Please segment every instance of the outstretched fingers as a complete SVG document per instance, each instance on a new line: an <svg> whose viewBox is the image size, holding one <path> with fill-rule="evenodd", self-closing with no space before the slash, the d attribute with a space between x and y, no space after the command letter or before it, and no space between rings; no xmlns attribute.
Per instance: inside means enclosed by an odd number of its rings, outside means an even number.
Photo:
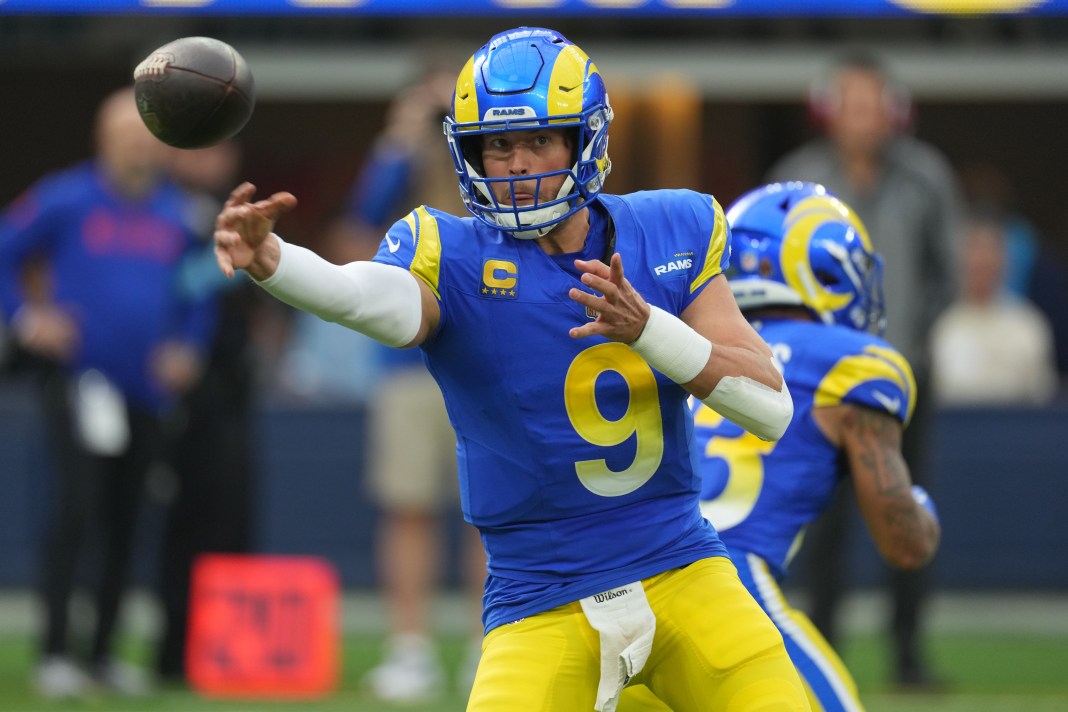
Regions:
<svg viewBox="0 0 1068 712"><path fill-rule="evenodd" d="M248 201L255 195L255 186L248 182L244 182L232 191L216 218L215 231L231 229L241 221L246 219L250 213L250 205Z"/></svg>
<svg viewBox="0 0 1068 712"><path fill-rule="evenodd" d="M571 288L568 294L569 298L585 307L599 314L605 308L605 299L601 297L576 288Z"/></svg>
<svg viewBox="0 0 1068 712"><path fill-rule="evenodd" d="M608 266L599 260L584 261L579 259L575 261L576 267L584 273L581 278L582 282L603 295L608 301L613 302L618 299L626 284L621 255L614 253Z"/></svg>
<svg viewBox="0 0 1068 712"><path fill-rule="evenodd" d="M223 207L228 208L247 202L254 196L256 188L251 182L245 181L235 188L230 194Z"/></svg>
<svg viewBox="0 0 1068 712"><path fill-rule="evenodd" d="M576 259L574 262L576 268L585 273L590 274L605 279L610 279L611 275L611 270L609 266L604 264L601 260L584 260Z"/></svg>
<svg viewBox="0 0 1068 712"><path fill-rule="evenodd" d="M618 287L622 287L625 279L623 264L621 255L617 252L610 257L610 280Z"/></svg>
<svg viewBox="0 0 1068 712"><path fill-rule="evenodd" d="M599 260L592 260L588 261L580 260L575 260L574 265L583 273L579 276L582 283L600 293L607 295L613 288L611 280L611 272L609 267Z"/></svg>
<svg viewBox="0 0 1068 712"><path fill-rule="evenodd" d="M633 342L640 334L648 315L648 304L626 279L621 256L615 252L607 265L599 260L584 261L576 260L575 265L582 273L581 282L598 294L591 294L580 289L571 289L568 297L587 308L587 313L597 316L593 321L571 329L569 333L574 339L598 334L611 340L627 343Z"/></svg>
<svg viewBox="0 0 1068 712"><path fill-rule="evenodd" d="M233 262L227 250L221 246L216 236L216 245L214 249L214 254L216 258L217 264L226 277L230 278L234 276L235 270L233 266Z"/></svg>
<svg viewBox="0 0 1068 712"><path fill-rule="evenodd" d="M252 207L265 218L273 222L277 220L279 216L295 207L297 203L296 197L290 193L285 191L272 194L269 198L255 202Z"/></svg>

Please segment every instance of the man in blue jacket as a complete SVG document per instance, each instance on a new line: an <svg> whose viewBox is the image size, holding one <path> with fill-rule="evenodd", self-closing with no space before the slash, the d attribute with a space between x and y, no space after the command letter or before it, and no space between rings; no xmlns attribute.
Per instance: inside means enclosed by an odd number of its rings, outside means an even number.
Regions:
<svg viewBox="0 0 1068 712"><path fill-rule="evenodd" d="M158 456L162 421L174 398L192 385L199 376L201 353L214 316L210 303L186 304L175 285L177 268L193 242L187 196L162 178L167 148L148 132L137 111L132 90L127 87L108 96L99 107L95 129L97 157L40 179L0 215L0 306L15 349L42 368L43 401L55 458L56 477L40 582L46 621L35 681L42 695L74 698L88 692L93 684L122 693L146 692L144 677L112 657L112 646L146 472ZM96 621L86 670L70 655L70 599L90 545L97 545L101 555L90 575Z"/></svg>

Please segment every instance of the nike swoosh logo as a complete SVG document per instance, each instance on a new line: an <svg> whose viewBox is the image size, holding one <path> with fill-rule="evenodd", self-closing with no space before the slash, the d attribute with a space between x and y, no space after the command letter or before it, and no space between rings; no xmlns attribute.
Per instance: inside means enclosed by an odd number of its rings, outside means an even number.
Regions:
<svg viewBox="0 0 1068 712"><path fill-rule="evenodd" d="M400 247L400 241L398 240L391 239L388 233L385 237L390 252L395 253Z"/></svg>
<svg viewBox="0 0 1068 712"><path fill-rule="evenodd" d="M900 397L894 397L892 398L879 391L873 391L872 396L892 414L896 414L900 411L902 403Z"/></svg>

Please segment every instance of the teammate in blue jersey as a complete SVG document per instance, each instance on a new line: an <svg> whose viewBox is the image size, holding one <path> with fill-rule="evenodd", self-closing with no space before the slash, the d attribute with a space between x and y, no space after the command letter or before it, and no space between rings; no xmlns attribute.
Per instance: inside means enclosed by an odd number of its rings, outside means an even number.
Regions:
<svg viewBox="0 0 1068 712"><path fill-rule="evenodd" d="M216 253L224 273L243 268L277 298L395 346L419 346L443 394L456 437L464 517L479 529L489 559L483 615L487 634L468 709L477 712L507 710L615 710L620 691L630 680L643 682L675 710L804 710L808 704L779 634L741 583L714 529L701 515L691 447L692 417L686 402L691 393L767 442L780 438L793 412L792 401L767 347L738 310L722 272L729 259L729 227L713 197L680 189L613 196L600 192L611 165L606 151L612 112L600 72L581 49L551 29L520 28L494 36L461 69L445 130L470 218L419 207L389 229L374 260L335 266L271 233L277 217L296 203L288 192L255 201L251 184L238 187L217 220Z"/></svg>
<svg viewBox="0 0 1068 712"><path fill-rule="evenodd" d="M913 484L901 452L901 436L916 400L915 383L906 358L879 336L883 326L881 261L856 213L817 184L794 182L767 185L742 196L726 213L733 233L733 263L728 273L730 286L740 307L783 364L783 373L795 402L795 415L785 435L776 443L759 441L703 404L695 405L695 432L701 458L703 512L717 528L746 585L782 631L788 651L803 678L814 710L861 710L856 687L844 665L807 618L785 601L779 586L808 526L829 504L837 485L848 477L877 548L889 563L904 570L923 566L936 552L941 530L930 498ZM620 708L628 711L660 709L656 704L633 705L627 700Z"/></svg>

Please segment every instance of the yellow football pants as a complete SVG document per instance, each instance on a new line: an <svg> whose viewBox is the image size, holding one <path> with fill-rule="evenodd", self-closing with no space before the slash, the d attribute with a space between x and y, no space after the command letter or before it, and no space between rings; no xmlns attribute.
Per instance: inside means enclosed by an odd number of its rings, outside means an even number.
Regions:
<svg viewBox="0 0 1068 712"><path fill-rule="evenodd" d="M728 558L714 557L643 580L646 596L658 622L650 659L631 683L645 685L675 712L796 712L809 710L805 692L784 647L782 636L742 585L733 565ZM468 712L593 712L600 673L598 632L589 625L578 601L495 629L484 639L482 657L468 706Z"/></svg>

